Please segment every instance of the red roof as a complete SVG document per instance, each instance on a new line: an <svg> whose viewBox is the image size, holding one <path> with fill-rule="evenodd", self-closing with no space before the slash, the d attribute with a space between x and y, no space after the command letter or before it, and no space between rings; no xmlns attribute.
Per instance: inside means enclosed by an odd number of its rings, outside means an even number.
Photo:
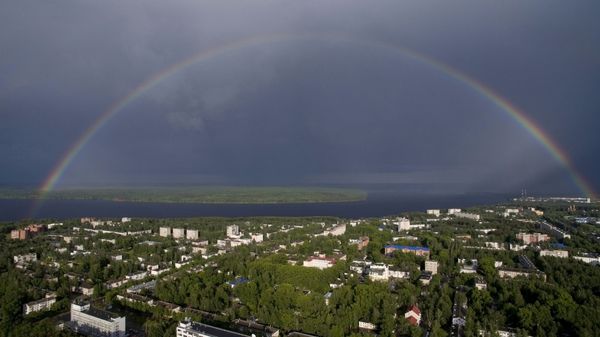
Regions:
<svg viewBox="0 0 600 337"><path fill-rule="evenodd" d="M414 312L418 315L422 314L421 313L420 309L415 305L413 305L410 309L409 311L413 311Z"/></svg>
<svg viewBox="0 0 600 337"><path fill-rule="evenodd" d="M409 316L407 319L407 320L411 325L416 326L418 325L418 322L416 318L412 316Z"/></svg>

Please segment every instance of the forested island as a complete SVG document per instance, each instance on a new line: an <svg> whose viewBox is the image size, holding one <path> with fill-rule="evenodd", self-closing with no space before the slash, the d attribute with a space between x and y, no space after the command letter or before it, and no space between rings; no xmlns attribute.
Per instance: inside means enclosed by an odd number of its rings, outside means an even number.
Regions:
<svg viewBox="0 0 600 337"><path fill-rule="evenodd" d="M196 186L194 187L117 187L95 188L71 188L59 189L44 193L31 189L4 188L0 190L0 199L41 199L64 200L102 200L132 202L182 203L266 204L273 203L315 203L338 202L349 202L365 200L367 196L366 192L354 189L323 187L263 187L241 186Z"/></svg>

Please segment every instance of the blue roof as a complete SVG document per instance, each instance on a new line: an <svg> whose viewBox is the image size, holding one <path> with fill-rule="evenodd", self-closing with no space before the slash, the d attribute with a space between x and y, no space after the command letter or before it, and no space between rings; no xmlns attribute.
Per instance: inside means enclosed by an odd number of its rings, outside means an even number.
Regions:
<svg viewBox="0 0 600 337"><path fill-rule="evenodd" d="M243 277L239 277L227 283L231 286L234 286L245 283L249 281L247 278Z"/></svg>
<svg viewBox="0 0 600 337"><path fill-rule="evenodd" d="M404 250L423 251L429 251L429 247L413 246L394 245L387 245L383 248L392 248L400 250Z"/></svg>

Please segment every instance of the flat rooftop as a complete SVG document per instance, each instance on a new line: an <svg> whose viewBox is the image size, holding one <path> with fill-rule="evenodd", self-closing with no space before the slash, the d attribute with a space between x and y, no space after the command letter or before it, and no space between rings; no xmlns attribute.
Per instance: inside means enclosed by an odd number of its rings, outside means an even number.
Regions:
<svg viewBox="0 0 600 337"><path fill-rule="evenodd" d="M192 322L190 327L193 331L200 332L207 335L217 337L249 337L246 335L232 331L227 330L213 326L208 325L201 323L196 322Z"/></svg>

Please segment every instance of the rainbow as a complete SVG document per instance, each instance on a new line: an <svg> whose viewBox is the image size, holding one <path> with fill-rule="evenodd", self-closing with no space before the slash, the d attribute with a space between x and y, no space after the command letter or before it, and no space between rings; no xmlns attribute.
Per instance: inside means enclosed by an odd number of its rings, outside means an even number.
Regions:
<svg viewBox="0 0 600 337"><path fill-rule="evenodd" d="M230 52L249 47L254 46L292 40L326 41L351 43L374 47L383 48L410 58L439 71L462 84L469 87L482 96L488 99L505 112L525 130L541 143L552 156L568 170L574 182L586 196L595 197L593 188L576 169L566 152L540 127L530 118L509 101L484 84L462 72L439 61L409 49L384 42L358 39L352 37L329 34L320 35L304 34L272 34L274 35L257 36L240 40L204 50L164 69L146 79L133 90L115 102L90 125L75 142L70 146L39 188L38 193L40 200L53 189L73 160L85 147L98 131L104 127L111 119L129 104L137 99L166 79L178 72L192 65L218 57Z"/></svg>

